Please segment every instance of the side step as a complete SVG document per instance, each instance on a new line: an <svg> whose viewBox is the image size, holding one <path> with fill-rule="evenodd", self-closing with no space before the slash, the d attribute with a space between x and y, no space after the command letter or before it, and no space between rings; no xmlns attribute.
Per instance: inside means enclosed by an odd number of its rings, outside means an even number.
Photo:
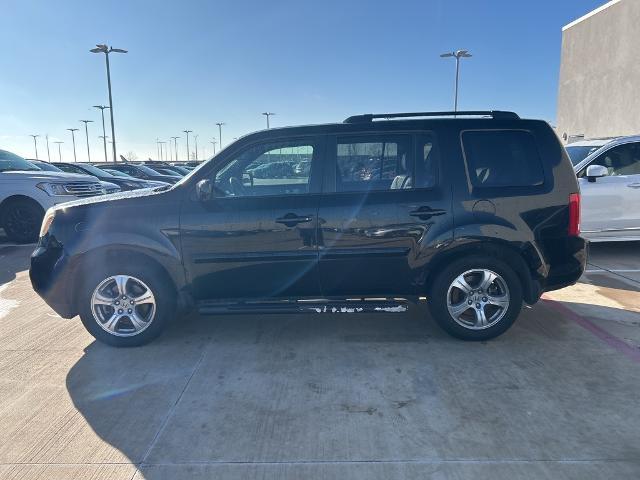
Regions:
<svg viewBox="0 0 640 480"><path fill-rule="evenodd" d="M240 301L235 302L229 301L206 301L197 303L197 310L201 315L230 314L271 313L278 314L295 313L402 313L407 311L410 301L403 298L359 298L357 299L313 299L261 301L246 302Z"/></svg>

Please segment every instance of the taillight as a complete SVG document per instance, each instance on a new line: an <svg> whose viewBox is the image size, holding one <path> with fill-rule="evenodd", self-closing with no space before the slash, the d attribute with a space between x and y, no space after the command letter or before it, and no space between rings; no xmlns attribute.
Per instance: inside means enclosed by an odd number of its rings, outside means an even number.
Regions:
<svg viewBox="0 0 640 480"><path fill-rule="evenodd" d="M571 236L578 236L580 233L580 193L572 193L569 197L569 219L568 234Z"/></svg>

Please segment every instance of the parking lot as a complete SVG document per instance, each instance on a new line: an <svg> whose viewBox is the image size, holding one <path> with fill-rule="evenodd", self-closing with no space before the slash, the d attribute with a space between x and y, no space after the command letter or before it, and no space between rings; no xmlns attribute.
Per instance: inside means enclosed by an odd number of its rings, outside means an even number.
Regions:
<svg viewBox="0 0 640 480"><path fill-rule="evenodd" d="M115 349L94 342L78 320L59 319L31 289L28 274L28 257L34 246L14 246L0 241L0 478L279 478L573 478L577 479L636 478L640 477L640 245L629 243L592 246L589 268L579 285L545 295L546 300L525 311L513 329L494 341L467 344L453 339L437 328L421 305L404 314L331 314L193 317L174 325L159 341L137 349Z"/></svg>

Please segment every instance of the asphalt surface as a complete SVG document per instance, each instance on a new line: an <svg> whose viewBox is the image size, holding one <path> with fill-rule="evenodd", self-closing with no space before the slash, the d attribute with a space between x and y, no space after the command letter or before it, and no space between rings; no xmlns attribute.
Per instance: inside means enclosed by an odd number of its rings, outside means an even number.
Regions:
<svg viewBox="0 0 640 480"><path fill-rule="evenodd" d="M452 339L438 329L421 305L401 314L333 314L191 317L175 324L154 344L136 349L116 349L94 342L77 319L61 320L31 290L27 270L31 246L11 246L0 241L0 478L165 479L197 478L322 479L455 478L494 479L534 478L565 479L640 478L640 244L593 245L588 273L578 285L545 296L545 300L525 310L512 330L493 342L467 343Z"/></svg>

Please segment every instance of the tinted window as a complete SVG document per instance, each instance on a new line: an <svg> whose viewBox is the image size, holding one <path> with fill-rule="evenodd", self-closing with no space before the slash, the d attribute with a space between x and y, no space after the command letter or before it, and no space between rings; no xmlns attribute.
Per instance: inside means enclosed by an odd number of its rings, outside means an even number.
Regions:
<svg viewBox="0 0 640 480"><path fill-rule="evenodd" d="M589 155L601 147L599 146L567 146L566 149L571 161L572 165L575 166L583 160Z"/></svg>
<svg viewBox="0 0 640 480"><path fill-rule="evenodd" d="M610 149L600 155L589 164L592 165L601 165L607 168L609 176L634 175L640 174L640 143L628 143ZM586 168L581 171L579 177L585 176Z"/></svg>
<svg viewBox="0 0 640 480"><path fill-rule="evenodd" d="M438 153L434 138L430 135L420 135L417 142L418 152L415 167L415 180L413 183L415 188L430 188L436 185L436 179L438 160Z"/></svg>
<svg viewBox="0 0 640 480"><path fill-rule="evenodd" d="M534 137L529 132L513 130L488 130L484 131L467 131L462 133L462 141L470 179L473 185L484 187L533 186L542 184L544 179L542 166Z"/></svg>
<svg viewBox="0 0 640 480"><path fill-rule="evenodd" d="M356 191L385 190L411 188L413 180L413 169L411 151L411 137L407 135L373 135L361 137L339 137L337 144L336 169L336 189L343 192Z"/></svg>
<svg viewBox="0 0 640 480"><path fill-rule="evenodd" d="M316 149L315 142L307 140L297 141L271 142L254 146L246 150L226 165L216 174L215 183L218 195L227 196L255 196L301 194L309 193L309 187L311 164Z"/></svg>

